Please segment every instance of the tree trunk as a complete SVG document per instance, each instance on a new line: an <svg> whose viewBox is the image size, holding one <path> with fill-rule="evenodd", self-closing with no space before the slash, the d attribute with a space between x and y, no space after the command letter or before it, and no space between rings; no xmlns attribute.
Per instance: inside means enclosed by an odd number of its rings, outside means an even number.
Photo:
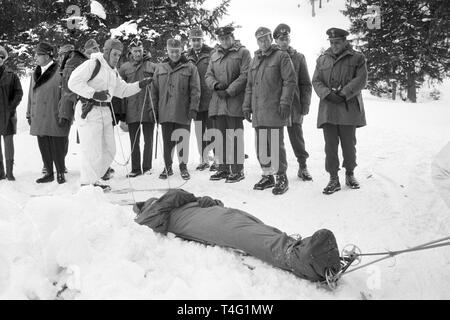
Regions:
<svg viewBox="0 0 450 320"><path fill-rule="evenodd" d="M397 90L397 83L398 82L394 81L392 83L392 100L396 100Z"/></svg>
<svg viewBox="0 0 450 320"><path fill-rule="evenodd" d="M411 70L409 73L408 71L407 88L407 97L410 102L415 103L417 102L416 93L415 79L415 75Z"/></svg>

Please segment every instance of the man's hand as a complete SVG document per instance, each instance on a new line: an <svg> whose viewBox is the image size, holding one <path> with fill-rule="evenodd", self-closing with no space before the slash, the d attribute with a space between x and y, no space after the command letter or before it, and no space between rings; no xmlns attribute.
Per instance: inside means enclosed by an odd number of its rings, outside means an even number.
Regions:
<svg viewBox="0 0 450 320"><path fill-rule="evenodd" d="M108 98L108 92L109 94L108 90L104 90L104 91L95 92L93 96L93 100L94 99L98 101L106 101Z"/></svg>
<svg viewBox="0 0 450 320"><path fill-rule="evenodd" d="M247 121L251 123L252 121L251 111L247 111L247 110L242 113L244 113L244 117Z"/></svg>
<svg viewBox="0 0 450 320"><path fill-rule="evenodd" d="M326 99L334 103L341 103L345 101L346 100L345 96L344 96L340 93L338 93L334 91L331 92L331 93L327 95L325 99Z"/></svg>
<svg viewBox="0 0 450 320"><path fill-rule="evenodd" d="M214 90L218 91L220 90L224 90L228 88L228 85L227 85L223 83L219 82L214 85Z"/></svg>
<svg viewBox="0 0 450 320"><path fill-rule="evenodd" d="M291 114L291 112L290 107L286 105L282 105L280 109L280 115L283 120L287 120Z"/></svg>
<svg viewBox="0 0 450 320"><path fill-rule="evenodd" d="M190 110L188 116L190 120L195 120L197 117L197 111L195 110Z"/></svg>
<svg viewBox="0 0 450 320"><path fill-rule="evenodd" d="M142 89L151 84L153 80L153 79L149 77L144 79L139 82L139 87Z"/></svg>
<svg viewBox="0 0 450 320"><path fill-rule="evenodd" d="M58 121L58 126L62 128L67 127L71 126L70 125L70 121L67 119L63 118L59 118Z"/></svg>
<svg viewBox="0 0 450 320"><path fill-rule="evenodd" d="M225 99L230 97L230 96L226 90L219 90L217 91L216 91L218 95L220 98L224 98Z"/></svg>

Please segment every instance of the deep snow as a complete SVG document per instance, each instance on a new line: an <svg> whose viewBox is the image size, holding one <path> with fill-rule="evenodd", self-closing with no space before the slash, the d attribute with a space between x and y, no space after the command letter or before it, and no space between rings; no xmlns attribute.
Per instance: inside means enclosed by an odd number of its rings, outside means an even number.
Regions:
<svg viewBox="0 0 450 320"><path fill-rule="evenodd" d="M336 291L332 292L250 257L244 257L232 251L183 241L173 236L166 237L155 234L148 228L135 224L131 207L111 204L122 199L133 200L131 195L105 194L94 188L79 189L78 146L75 142L75 130L71 131L67 184L59 186L56 182L44 186L33 183L39 177L42 164L35 137L30 137L25 117L25 96L18 110L19 132L15 139L16 149L15 182L0 181L0 299L92 299L96 298L183 299L435 299L450 299L449 284L450 251L448 247L403 255L345 276ZM318 100L314 95L311 113L304 122L305 137L310 157L308 163L314 182L302 182L296 178L297 163L287 140L288 149L290 189L286 195L274 197L269 190L258 193L251 188L260 175L253 144L254 132L246 123L246 152L251 156L246 163L246 180L234 185L209 181L209 172L194 172L198 156L193 134L189 167L193 178L182 187L198 195L210 195L223 200L226 205L246 210L266 222L290 234L310 235L319 228L327 228L334 231L341 249L348 243L356 244L365 252L401 249L450 235L450 210L442 198L431 176L431 162L449 141L449 82L441 89L444 93L442 101L412 104L379 99L364 93L367 112L368 126L357 131L358 166L356 173L362 185L360 190L344 189L329 197L320 193L328 178L324 170L324 145L321 131L315 128ZM180 187L183 183L175 164L175 176L167 182L157 179L162 168L161 149L155 162L153 174L131 180L132 187L141 188ZM110 182L115 189L129 187L130 183L125 177L127 170L118 164L124 162L121 147L122 143L126 159L129 154L129 135L118 129L117 139L116 177ZM138 201L163 194L159 192L139 192L134 195ZM22 86L29 88L26 79ZM159 149L162 142L159 134Z"/></svg>

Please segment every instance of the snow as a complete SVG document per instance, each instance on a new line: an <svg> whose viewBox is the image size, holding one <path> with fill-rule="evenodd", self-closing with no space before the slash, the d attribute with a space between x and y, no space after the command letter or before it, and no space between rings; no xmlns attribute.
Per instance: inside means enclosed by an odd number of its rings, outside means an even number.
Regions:
<svg viewBox="0 0 450 320"><path fill-rule="evenodd" d="M90 7L91 13L99 17L104 20L106 19L106 12L102 4L97 1L93 0L95 1L91 1Z"/></svg>
<svg viewBox="0 0 450 320"><path fill-rule="evenodd" d="M124 34L124 39L128 39L129 34L130 35L134 35L138 33L137 28L137 23L132 21L127 21L118 27L113 29L111 29L111 38L118 37L119 37Z"/></svg>
<svg viewBox="0 0 450 320"><path fill-rule="evenodd" d="M79 188L79 145L75 144L77 130L71 129L69 152L66 161L69 171L66 185L33 183L40 175L42 162L35 137L29 135L25 115L29 78L21 79L25 95L18 109L18 133L15 137L16 156L15 169L16 182L0 181L0 299L363 299L450 299L450 251L447 247L401 255L344 276L337 290L332 292L251 257L244 257L230 250L183 241L169 234L167 238L135 223L132 207L113 204L122 199L133 200L133 195L104 194L99 189ZM261 175L254 151L254 132L246 122L246 152L250 157L245 165L246 180L234 185L209 181L209 172L195 172L198 158L193 130L191 137L191 155L188 167L193 177L187 184L180 178L175 160L175 175L167 182L158 179L162 166L161 131L158 138L158 159L154 161L153 174L127 181L125 175L131 168L121 166L129 156L130 143L127 133L116 129L117 155L115 164L116 176L111 182L112 188L154 188L181 187L197 195L209 195L223 200L225 205L242 209L289 234L300 234L305 237L322 228L328 228L335 233L340 249L354 243L364 252L404 249L450 235L449 162L450 80L438 87L442 98L437 101L420 100L415 104L377 98L363 92L368 126L357 130L358 167L355 173L363 186L359 191L346 188L330 196L324 196L321 191L329 179L324 169L323 134L316 127L318 99L314 92L310 114L305 118L304 132L309 158L308 163L314 182L302 182L296 178L297 164L286 134L286 144L288 153L290 189L285 195L276 197L268 191L258 192L251 189ZM311 8L303 3L300 11L291 0L290 6L283 4L280 13L292 18L283 20L299 33L293 39L293 46L306 54L311 75L320 47L327 47L325 30L332 25L343 26L347 21L335 12L342 7L342 1L325 2L322 9L316 8L316 19L311 18ZM265 8L271 1L261 0L252 20L242 18L252 9L247 2L232 2L230 17L244 27L237 31L239 39L251 49L257 49L253 34L261 21L269 21L272 28L279 23L272 18L273 11ZM138 202L163 193L148 191L133 194ZM118 28L117 32L135 30L128 24ZM362 263L371 262L371 258L364 258ZM289 10L299 10L289 16Z"/></svg>

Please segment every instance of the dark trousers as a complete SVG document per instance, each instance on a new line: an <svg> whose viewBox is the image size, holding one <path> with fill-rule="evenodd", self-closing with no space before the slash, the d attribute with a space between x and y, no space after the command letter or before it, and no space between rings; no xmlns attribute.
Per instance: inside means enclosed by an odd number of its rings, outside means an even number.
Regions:
<svg viewBox="0 0 450 320"><path fill-rule="evenodd" d="M304 166L306 165L306 161L309 156L309 155L305 148L305 143L304 139L303 134L302 124L297 123L293 123L292 126L288 127L287 128L288 133L291 145L293 149L295 155L300 166Z"/></svg>
<svg viewBox="0 0 450 320"><path fill-rule="evenodd" d="M144 141L144 146L142 167L142 171L144 172L152 169L153 140L153 134L155 125L154 123L146 122L142 123L142 125L138 122L128 124L130 140L131 144L132 151L131 155L132 167L132 172L137 172L141 171L141 161L140 140L141 132L143 133Z"/></svg>
<svg viewBox="0 0 450 320"><path fill-rule="evenodd" d="M271 175L275 174L280 175L286 174L288 165L287 162L286 151L284 143L284 127L279 128L269 127L259 127L255 129L256 137L256 143L257 157L262 169L264 175ZM274 134L278 133L278 139L272 142L272 135L274 140L275 138ZM272 147L274 152L279 154L272 154ZM271 143L277 144L275 146Z"/></svg>
<svg viewBox="0 0 450 320"><path fill-rule="evenodd" d="M208 160L207 154L204 153L210 141L205 139L205 134L206 130L213 128L213 120L208 117L208 111L204 111L202 112L198 112L195 124L195 131L197 139L197 144L201 159L201 163L206 163Z"/></svg>
<svg viewBox="0 0 450 320"><path fill-rule="evenodd" d="M219 170L234 173L243 172L245 156L244 151L243 119L239 117L221 116L217 116L214 121L214 128L220 131L223 141L222 155L216 150L215 154L219 164ZM230 133L235 132L240 129L241 134L231 135L226 133L228 128ZM233 153L227 151L228 148L230 151L233 146Z"/></svg>
<svg viewBox="0 0 450 320"><path fill-rule="evenodd" d="M6 161L10 160L14 160L14 150L13 135L3 135L5 136L0 136L0 161L1 163L3 161L2 144L2 140L1 138L3 138L5 146L5 159Z"/></svg>
<svg viewBox="0 0 450 320"><path fill-rule="evenodd" d="M335 176L339 170L340 161L339 163L338 150L339 143L340 141L344 160L343 162L343 166L348 172L352 172L357 165L356 160L356 126L346 125L335 125L327 123L323 125L323 130L325 141L325 148L326 158L325 165L326 171Z"/></svg>
<svg viewBox="0 0 450 320"><path fill-rule="evenodd" d="M180 168L186 168L187 160L189 156L189 136L190 135L186 136L187 141L183 141L183 137L181 135L176 141L172 141L172 135L176 129L182 129L186 133L190 133L190 125L184 125L170 122L166 122L161 124L162 134L163 138L164 150L164 160L166 168L171 167L173 163L173 159L174 149L176 145L177 147L179 163ZM182 144L178 144L182 141L186 146L186 148L182 148Z"/></svg>
<svg viewBox="0 0 450 320"><path fill-rule="evenodd" d="M66 137L40 136L37 137L39 147L44 165L48 173L50 174L54 172L53 167L53 162L55 165L57 173L64 173L65 167L65 157Z"/></svg>

